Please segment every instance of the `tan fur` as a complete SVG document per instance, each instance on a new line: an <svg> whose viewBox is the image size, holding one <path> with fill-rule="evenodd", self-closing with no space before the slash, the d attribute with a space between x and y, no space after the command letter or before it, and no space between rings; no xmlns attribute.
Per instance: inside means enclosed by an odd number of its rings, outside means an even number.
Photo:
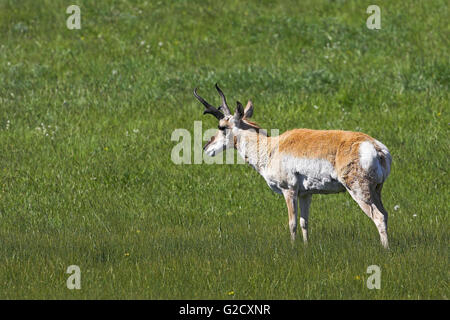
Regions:
<svg viewBox="0 0 450 320"><path fill-rule="evenodd" d="M363 133L347 131L333 130L294 129L286 132L280 136L279 145L279 151L283 153L288 153L298 157L325 159L329 161L338 168L354 158L359 156L359 144L364 141L373 141L374 139Z"/></svg>
<svg viewBox="0 0 450 320"><path fill-rule="evenodd" d="M353 176L357 173L349 169L359 166L359 147L362 141L374 141L374 139L365 133L337 130L323 130L301 129L295 129L286 132L280 135L278 148L281 153L287 153L300 158L321 159L328 160L335 168L337 173L344 180L351 180L352 177L348 177L348 175Z"/></svg>

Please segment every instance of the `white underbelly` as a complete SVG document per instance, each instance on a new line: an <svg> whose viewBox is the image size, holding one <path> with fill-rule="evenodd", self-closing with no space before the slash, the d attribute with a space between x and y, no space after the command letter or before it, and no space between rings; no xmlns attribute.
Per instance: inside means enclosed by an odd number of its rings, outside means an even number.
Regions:
<svg viewBox="0 0 450 320"><path fill-rule="evenodd" d="M340 192L345 191L345 187L336 179L329 175L312 176L308 176L300 175L299 178L300 183L299 184L299 193L336 193Z"/></svg>
<svg viewBox="0 0 450 320"><path fill-rule="evenodd" d="M283 157L279 165L273 165L270 171L263 175L268 185L274 192L281 193L282 189L290 188L294 187L298 189L299 193L336 193L345 191L345 187L338 181L337 173L332 165L329 161L322 159L315 159L299 158L288 155Z"/></svg>

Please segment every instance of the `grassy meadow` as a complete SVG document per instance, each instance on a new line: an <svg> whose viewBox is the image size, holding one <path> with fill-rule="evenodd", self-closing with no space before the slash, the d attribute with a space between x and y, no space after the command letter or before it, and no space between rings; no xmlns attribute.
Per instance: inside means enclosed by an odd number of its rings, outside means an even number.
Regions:
<svg viewBox="0 0 450 320"><path fill-rule="evenodd" d="M66 26L68 1L0 0L0 299L449 299L449 124L449 10L447 1L376 1L381 9L381 30L368 30L366 9L373 1L308 0L300 1L78 1L81 11L81 30L69 30ZM295 128L339 129L365 132L387 145L394 159L391 174L383 189L384 204L389 213L390 251L382 250L377 230L348 194L312 196L309 247L300 242L291 247L285 199L273 193L254 169L245 165L173 164L170 153L177 142L170 139L175 129L184 128L193 133L194 121L203 121L203 130L218 126L214 117L202 115L203 107L191 94L195 86L209 102L220 103L213 85L218 81L233 109L237 100L255 102L254 119L264 128L283 131ZM80 266L82 290L69 290L66 285L68 265ZM368 290L366 267L377 264L381 269L381 290Z"/></svg>

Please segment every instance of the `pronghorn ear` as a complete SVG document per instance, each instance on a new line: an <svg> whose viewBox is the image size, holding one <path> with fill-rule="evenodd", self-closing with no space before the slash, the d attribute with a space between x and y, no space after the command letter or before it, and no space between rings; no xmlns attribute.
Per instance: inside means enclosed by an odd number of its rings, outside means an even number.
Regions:
<svg viewBox="0 0 450 320"><path fill-rule="evenodd" d="M242 105L238 100L237 102L237 106L234 117L235 117L236 120L241 120L244 116L244 109Z"/></svg>
<svg viewBox="0 0 450 320"><path fill-rule="evenodd" d="M244 110L244 118L251 118L253 114L253 110L254 110L253 104L251 100L249 100Z"/></svg>

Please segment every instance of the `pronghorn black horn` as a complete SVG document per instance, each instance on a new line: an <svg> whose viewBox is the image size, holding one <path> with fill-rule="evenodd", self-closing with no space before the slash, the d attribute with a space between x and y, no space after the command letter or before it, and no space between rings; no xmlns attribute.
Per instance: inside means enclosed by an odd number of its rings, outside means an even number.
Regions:
<svg viewBox="0 0 450 320"><path fill-rule="evenodd" d="M238 101L236 101L237 105L236 112L236 114L239 119L243 118L244 114L244 112L243 105Z"/></svg>
<svg viewBox="0 0 450 320"><path fill-rule="evenodd" d="M197 93L197 88L195 88L194 91L194 95L205 107L203 114L211 114L217 118L219 120L223 118L224 118L224 114L221 113L218 109L211 105L200 96Z"/></svg>
<svg viewBox="0 0 450 320"><path fill-rule="evenodd" d="M231 115L231 113L227 105L225 96L221 90L218 86L217 82L215 85L216 89L221 97L222 101L222 103L220 107L219 106L219 110L222 109L224 110L225 115Z"/></svg>

